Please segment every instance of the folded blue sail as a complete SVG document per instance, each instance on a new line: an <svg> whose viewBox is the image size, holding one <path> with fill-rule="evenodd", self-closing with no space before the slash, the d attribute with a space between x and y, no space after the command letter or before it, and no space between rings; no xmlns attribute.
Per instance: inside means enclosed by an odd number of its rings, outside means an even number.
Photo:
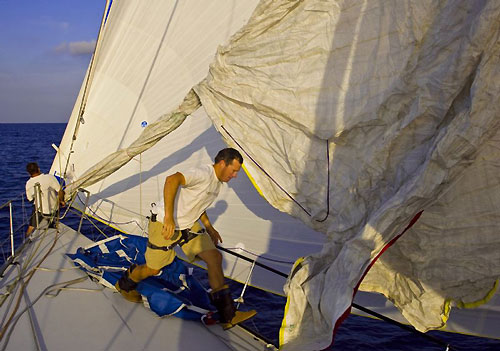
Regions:
<svg viewBox="0 0 500 351"><path fill-rule="evenodd" d="M188 268L177 256L172 263L163 269L159 275L148 278L138 284L137 290L143 297L144 304L160 316L173 315L184 319L195 320L200 320L202 316L212 309L207 292L192 275L192 268ZM79 268L83 270L94 280L107 287L112 288L123 273L133 263L140 265L145 263L144 255L148 238L135 236L128 237L117 235L85 248L79 248L75 254L67 254Z"/></svg>

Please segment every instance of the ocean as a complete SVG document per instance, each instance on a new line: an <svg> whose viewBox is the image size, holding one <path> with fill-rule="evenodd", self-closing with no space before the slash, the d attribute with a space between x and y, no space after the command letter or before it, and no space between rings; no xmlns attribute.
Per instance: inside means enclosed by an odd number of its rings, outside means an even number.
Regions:
<svg viewBox="0 0 500 351"><path fill-rule="evenodd" d="M22 242L25 230L22 218L31 211L30 204L23 200L25 183L29 177L25 169L26 162L37 162L43 172L48 173L55 154L52 144L59 144L65 129L66 124L0 124L0 138L2 146L0 150L0 172L4 175L0 181L0 206L12 199L14 218L15 240L17 245ZM391 351L408 350L413 351L430 350L445 350L444 346L433 342L419 335L382 321L351 314L341 326L335 337L335 344L327 350L386 350ZM278 335L286 299L254 288L249 288L244 296L246 305L259 311L258 315L246 323L247 327L256 331L276 345L278 341ZM496 340L443 332L434 331L427 334L451 345L454 350L476 350L487 351L500 350L500 340ZM0 210L0 245L8 254L10 245L9 232L9 210L7 206ZM92 238L98 238L98 233L90 224L82 228L83 233ZM70 214L64 222L75 229L78 225L79 217ZM233 296L239 296L242 286L237 283L231 284ZM204 271L196 269L196 277L207 285ZM4 261L7 256L0 256L0 262Z"/></svg>

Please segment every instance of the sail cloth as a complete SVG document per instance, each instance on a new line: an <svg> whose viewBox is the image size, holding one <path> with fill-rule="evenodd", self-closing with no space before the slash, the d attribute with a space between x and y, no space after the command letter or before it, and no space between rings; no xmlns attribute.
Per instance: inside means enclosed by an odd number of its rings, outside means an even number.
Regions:
<svg viewBox="0 0 500 351"><path fill-rule="evenodd" d="M149 278L139 283L137 290L143 297L144 304L159 316L175 315L180 318L191 320L200 320L208 312L213 309L206 291L192 274L192 268L188 268L177 256L174 261L157 275ZM144 255L148 238L137 236L124 236L118 235L103 240L84 248L79 248L75 254L66 254L70 259L93 279L104 286L112 289L125 270L135 263L140 265L145 263Z"/></svg>
<svg viewBox="0 0 500 351"><path fill-rule="evenodd" d="M191 0L175 1L153 0L113 0L104 28L92 69L94 78L87 84L83 83L80 97L71 117L50 172L63 175L68 156L69 160L67 176L68 183L85 178L84 183L75 183L72 188L84 187L90 194L86 212L125 233L144 233L147 229L147 218L151 202L163 202L163 183L168 175L212 162L218 151L226 146L203 109L199 109L168 135L106 178L96 182L100 174L109 173L105 168L95 173L96 178L85 176L86 171L100 169L94 165L115 151L127 148L138 138L150 140L139 135L161 116L169 116L182 102L193 86L205 78L218 46L226 41L248 21L259 0ZM218 199L207 212L212 222L223 238L225 247L245 249L245 253L282 272L288 272L296 258L321 250L324 239L322 234L311 229L297 219L275 209L260 196L246 175L240 171L239 177L221 189ZM249 283L282 294L285 279L256 266ZM225 274L244 283L252 266L249 262L228 255L224 259ZM88 97L77 135L73 138L83 88L87 87ZM99 165L113 168L121 160L112 156ZM152 133L162 133L163 127L156 125L146 130ZM128 159L133 152L128 150L118 153Z"/></svg>
<svg viewBox="0 0 500 351"><path fill-rule="evenodd" d="M253 162L247 162L247 167L266 198L272 205L299 218L329 237L321 253L306 258L295 266L286 286L288 302L280 337L283 350L315 350L327 347L332 341L332 329L350 305L357 286L370 263L407 226L417 213L424 210L422 220L404 235L401 244L389 249L368 275L364 289L385 293L418 330L441 327L449 312L447 301L472 302L483 299L490 293L500 273L499 261L500 241L498 234L500 189L499 136L500 66L499 33L500 3L496 1L471 2L465 1L269 1L260 2L250 21L227 44L219 48L207 78L195 88L205 109L228 144L241 149Z"/></svg>
<svg viewBox="0 0 500 351"><path fill-rule="evenodd" d="M499 188L499 136L499 3L495 1L423 1L413 2L365 0L354 1L312 0L307 1L265 0L260 3L247 23L218 51L207 78L193 88L214 125L228 144L242 150L247 169L267 200L278 209L299 218L313 228L324 233L328 240L321 253L307 257L296 264L286 286L288 302L280 338L284 350L315 350L328 346L332 340L332 330L351 305L353 294L370 264L411 222L423 209L422 217L375 263L360 288L384 293L418 329L439 328L447 317L449 301L457 300L459 305L472 305L488 297L499 275L498 256ZM132 46L117 36L113 45L104 45L99 62L103 73L97 71L86 109L87 119L106 115L109 100L125 108L130 91L142 98L142 79L110 80L110 71L120 78L123 73L114 66L115 44L125 51ZM86 131L88 122L81 131L73 159L80 157L78 177L93 158L82 135L95 133L95 129ZM173 99L161 98L163 90L148 87L148 101L140 101L140 112L145 114L152 108L170 110L156 101L172 103ZM153 10L146 16L127 2L122 2L123 11L138 21L159 12ZM160 69L149 71L156 82L166 82L170 78ZM140 59L154 57L154 52L141 51ZM130 36L145 33L143 27L126 33ZM115 92L112 100L102 94L103 90ZM133 122L141 121L132 105ZM122 28L130 28L130 21L125 17ZM176 80L169 84L176 87L183 81ZM161 17L150 23L160 26ZM95 140L93 147L98 149L100 140Z"/></svg>
<svg viewBox="0 0 500 351"><path fill-rule="evenodd" d="M79 188L85 188L98 182L113 173L127 163L136 156L147 150L153 146L164 137L180 126L187 116L191 114L201 106L200 102L196 94L191 90L186 96L181 105L175 110L162 116L156 121L145 127L145 129L135 141L131 145L126 148L120 149L110 154L97 163L76 180L66 187L66 196L68 199L75 195Z"/></svg>

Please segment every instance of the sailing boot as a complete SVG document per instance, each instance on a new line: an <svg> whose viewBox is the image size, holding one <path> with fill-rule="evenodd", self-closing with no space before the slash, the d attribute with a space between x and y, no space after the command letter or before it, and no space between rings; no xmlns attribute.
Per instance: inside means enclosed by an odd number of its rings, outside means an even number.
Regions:
<svg viewBox="0 0 500 351"><path fill-rule="evenodd" d="M139 303L137 302L142 302L142 296L136 289L138 283L134 281L130 278L130 273L137 267L136 263L130 266L130 267L117 282L115 285L115 287L121 294L125 299L129 301Z"/></svg>
<svg viewBox="0 0 500 351"><path fill-rule="evenodd" d="M228 285L224 285L219 289L210 293L210 297L212 302L217 309L220 316L220 322L224 330L229 329L242 322L256 315L257 312L255 310L247 311L239 311L235 309L234 303L231 297L230 291Z"/></svg>

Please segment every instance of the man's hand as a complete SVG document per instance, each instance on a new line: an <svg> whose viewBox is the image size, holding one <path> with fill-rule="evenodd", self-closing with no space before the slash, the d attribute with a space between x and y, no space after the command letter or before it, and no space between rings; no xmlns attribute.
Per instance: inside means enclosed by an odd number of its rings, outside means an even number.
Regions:
<svg viewBox="0 0 500 351"><path fill-rule="evenodd" d="M167 241L173 237L175 229L174 214L174 202L179 187L185 185L185 179L182 173L178 172L174 174L167 177L165 181L164 190L164 205L165 209L164 218L164 223L162 231L163 236Z"/></svg>
<svg viewBox="0 0 500 351"><path fill-rule="evenodd" d="M164 222L162 232L163 237L167 240L171 239L174 234L175 228L175 223L173 219L171 217L170 219L164 218Z"/></svg>
<svg viewBox="0 0 500 351"><path fill-rule="evenodd" d="M207 232L210 236L215 246L216 244L217 246L218 242L222 243L222 239L217 230L216 230L211 226L207 226L209 227L206 227Z"/></svg>
<svg viewBox="0 0 500 351"><path fill-rule="evenodd" d="M64 207L66 206L65 197L64 199L65 195L65 194L64 190L60 189L58 193L58 198L60 207Z"/></svg>

